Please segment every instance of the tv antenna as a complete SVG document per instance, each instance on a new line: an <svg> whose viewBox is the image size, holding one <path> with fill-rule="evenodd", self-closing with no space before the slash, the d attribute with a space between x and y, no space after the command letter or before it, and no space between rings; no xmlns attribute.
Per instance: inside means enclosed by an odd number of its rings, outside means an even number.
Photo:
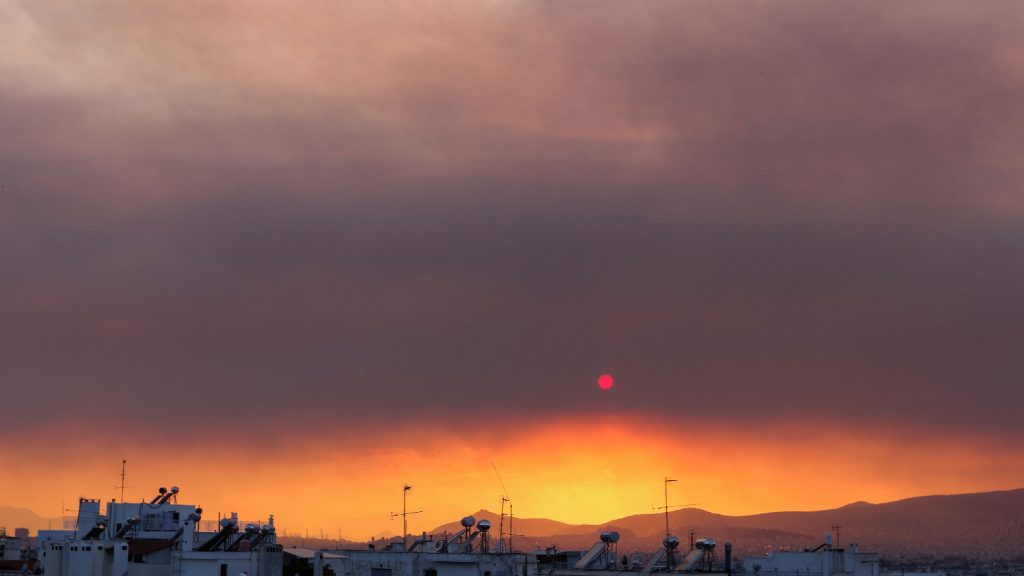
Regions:
<svg viewBox="0 0 1024 576"><path fill-rule="evenodd" d="M66 521L65 513L70 512L76 513L75 522L75 529L77 529L77 522L78 520L77 515L80 511L80 509L70 509L66 508L65 500L62 497L61 502L61 511L62 529L63 525Z"/></svg>
<svg viewBox="0 0 1024 576"><path fill-rule="evenodd" d="M506 502L509 502L509 499L503 494L502 496L501 494L500 507L499 534L499 546L504 549L504 528L505 506Z"/></svg>
<svg viewBox="0 0 1024 576"><path fill-rule="evenodd" d="M408 547L407 538L408 534L407 525L407 516L423 512L423 510L412 511L412 512L407 511L407 494L412 489L411 485L405 484L403 487L403 508L401 513L391 512L391 518L392 520L400 515L403 519L403 551L407 551Z"/></svg>
<svg viewBox="0 0 1024 576"><path fill-rule="evenodd" d="M502 540L504 517L504 506L507 501L509 508L509 526L507 534L508 540L508 552L512 552L513 534L512 521L513 523L512 503L505 485L499 471L493 461L490 462L498 479L503 491L501 498L501 515L499 525L499 545Z"/></svg>
<svg viewBox="0 0 1024 576"><path fill-rule="evenodd" d="M835 535L835 545L837 549L839 546L839 542L840 530L841 526L837 523L830 526Z"/></svg>
<svg viewBox="0 0 1024 576"><path fill-rule="evenodd" d="M114 487L120 490L120 502L124 503L124 491L126 487L130 487L125 485L126 470L126 466L127 460L122 458L121 466L120 479L120 484Z"/></svg>
<svg viewBox="0 0 1024 576"><path fill-rule="evenodd" d="M672 482L677 482L677 479L671 479L665 476L664 481L664 505L659 507L652 505L652 511L664 511L665 519L665 535L667 536L671 535L669 523L669 510L677 508L683 508L697 505L700 503L692 503L677 505L668 505L668 485Z"/></svg>

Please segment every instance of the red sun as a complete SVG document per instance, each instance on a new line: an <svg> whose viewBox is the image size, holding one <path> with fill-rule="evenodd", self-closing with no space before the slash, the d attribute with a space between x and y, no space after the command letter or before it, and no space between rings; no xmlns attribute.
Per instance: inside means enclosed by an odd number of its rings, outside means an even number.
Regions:
<svg viewBox="0 0 1024 576"><path fill-rule="evenodd" d="M598 385L601 389L606 390L611 389L614 385L614 379L611 375L607 374L603 374L599 376L597 381Z"/></svg>

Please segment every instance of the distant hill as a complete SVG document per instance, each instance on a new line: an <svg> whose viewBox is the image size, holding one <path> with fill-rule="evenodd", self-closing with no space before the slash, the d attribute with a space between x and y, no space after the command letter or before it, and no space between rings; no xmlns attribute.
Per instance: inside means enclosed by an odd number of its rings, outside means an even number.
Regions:
<svg viewBox="0 0 1024 576"><path fill-rule="evenodd" d="M779 512L742 516L727 516L696 509L680 509L669 513L669 523L674 534L685 540L692 529L700 537L715 537L719 542L732 541L738 556L759 555L770 547L800 549L820 544L833 525L840 525L839 546L857 542L862 548L878 551L887 559L941 557L956 555L971 558L1013 558L1024 554L1024 489L994 492L916 497L882 504L858 502L835 509L805 512ZM578 548L594 543L603 529L615 529L621 533L620 550L651 549L658 547L665 531L663 514L641 514L615 519L601 525L574 525L543 518L515 518L513 529L519 535L517 547L558 545L564 548ZM473 516L489 519L496 530L499 515L482 509ZM437 527L435 533L456 531L461 527L456 522Z"/></svg>
<svg viewBox="0 0 1024 576"><path fill-rule="evenodd" d="M27 508L5 507L0 507L0 527L6 527L8 534L13 535L15 528L27 528L33 533L41 529L46 529L51 526L55 529L61 528L62 524L62 518L48 518L40 516Z"/></svg>
<svg viewBox="0 0 1024 576"><path fill-rule="evenodd" d="M516 518L512 519L514 532L537 537L543 537L559 534L589 532L591 527L570 524L543 518ZM495 531L499 528L500 514L484 510L480 510L470 515L478 521L485 519L490 521ZM433 533L453 533L463 529L458 520L435 528ZM506 524L508 520L507 514L505 520Z"/></svg>

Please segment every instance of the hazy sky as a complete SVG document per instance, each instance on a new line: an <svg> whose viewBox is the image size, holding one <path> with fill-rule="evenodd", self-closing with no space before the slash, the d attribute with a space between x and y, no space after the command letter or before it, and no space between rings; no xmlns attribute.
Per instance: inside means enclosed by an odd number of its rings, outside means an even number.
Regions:
<svg viewBox="0 0 1024 576"><path fill-rule="evenodd" d="M1018 2L277 2L13 2L0 3L0 373L7 443L0 456L16 473L0 483L10 502L42 507L90 488L110 491L121 457L140 462L138 498L164 469L153 453L188 462L206 485L189 487L229 506L232 493L214 472L229 463L236 478L260 469L279 481L297 470L316 496L381 489L379 498L341 505L329 520L289 503L273 483L240 496L255 508L289 510L295 524L333 526L385 520L404 483L429 475L438 492L424 500L441 522L456 510L497 506L457 495L447 467L471 453L488 499L499 494L490 461L503 461L525 511L570 520L604 520L587 497L618 501L624 513L658 495L665 473L687 478L707 508L734 512L838 504L853 499L1017 486L1024 469L1024 191L1024 5ZM829 457L819 481L833 488L730 504L761 473L791 487L795 453L812 460L841 447L867 466ZM40 446L89 446L89 455L68 459ZM28 480L46 462L56 471L42 488ZM596 479L586 494L566 503L580 479ZM595 387L602 372L617 377L614 390ZM716 462L697 473L693 459Z"/></svg>

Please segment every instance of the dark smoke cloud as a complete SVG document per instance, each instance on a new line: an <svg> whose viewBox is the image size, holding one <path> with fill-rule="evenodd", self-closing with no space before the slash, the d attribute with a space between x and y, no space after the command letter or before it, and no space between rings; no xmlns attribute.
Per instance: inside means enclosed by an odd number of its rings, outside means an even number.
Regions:
<svg viewBox="0 0 1024 576"><path fill-rule="evenodd" d="M275 421L279 426L376 422L399 415L441 421L465 412L556 417L559 413L615 410L767 422L809 418L854 423L900 422L1021 434L1019 376L1024 368L1024 200L1020 197L1024 85L1023 9L1016 3L670 4L456 4L428 9L378 3L298 10L269 2L235 10L183 5L155 14L147 7L86 3L54 7L17 2L0 11L11 33L0 45L12 57L0 65L0 372L8 414L16 422L83 418L120 405L127 421L203 423L214 415ZM614 394L594 395L595 377L605 371L619 378Z"/></svg>

